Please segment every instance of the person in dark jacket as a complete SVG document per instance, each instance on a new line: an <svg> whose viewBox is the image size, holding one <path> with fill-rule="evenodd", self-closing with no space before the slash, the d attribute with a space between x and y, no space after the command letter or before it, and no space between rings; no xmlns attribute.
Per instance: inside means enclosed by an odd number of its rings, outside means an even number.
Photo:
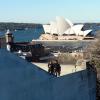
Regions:
<svg viewBox="0 0 100 100"><path fill-rule="evenodd" d="M52 62L50 60L48 63L48 72L51 73L51 66Z"/></svg>
<svg viewBox="0 0 100 100"><path fill-rule="evenodd" d="M48 64L48 71L50 74L54 74L54 62L52 61L51 60Z"/></svg>
<svg viewBox="0 0 100 100"><path fill-rule="evenodd" d="M55 65L53 61L51 64L51 74L54 75L55 75L54 69L55 67Z"/></svg>
<svg viewBox="0 0 100 100"><path fill-rule="evenodd" d="M61 67L59 63L58 64L58 59L57 61L56 59L54 68L55 70L55 74L56 76L60 76L61 72Z"/></svg>

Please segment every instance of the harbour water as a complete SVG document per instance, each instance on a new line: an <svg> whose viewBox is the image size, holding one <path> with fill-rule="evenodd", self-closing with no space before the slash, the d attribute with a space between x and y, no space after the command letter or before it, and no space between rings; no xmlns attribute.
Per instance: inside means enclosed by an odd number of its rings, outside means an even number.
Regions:
<svg viewBox="0 0 100 100"><path fill-rule="evenodd" d="M21 30L17 30L13 31L12 32L14 36L14 41L18 42L22 42L29 41L29 42L33 40L31 39L38 39L41 34L41 33L45 32L43 30L43 28L36 28L34 29ZM0 35L3 35L7 32L5 31L1 32L0 31Z"/></svg>

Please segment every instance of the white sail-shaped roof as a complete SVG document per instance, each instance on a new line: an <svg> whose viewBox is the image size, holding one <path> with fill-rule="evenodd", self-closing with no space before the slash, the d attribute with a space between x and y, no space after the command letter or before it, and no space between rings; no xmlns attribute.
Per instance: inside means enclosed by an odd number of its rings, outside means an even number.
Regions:
<svg viewBox="0 0 100 100"><path fill-rule="evenodd" d="M68 24L69 24L72 28L73 24L69 19L65 19Z"/></svg>
<svg viewBox="0 0 100 100"><path fill-rule="evenodd" d="M56 17L56 21L52 21L51 20L50 25L43 25L43 26L45 33L57 34L62 35L64 34L71 35L73 34L77 36L85 36L91 32L93 30L90 30L82 31L82 29L84 25L83 24L73 25L73 24L70 20L66 19L65 19L62 17Z"/></svg>
<svg viewBox="0 0 100 100"><path fill-rule="evenodd" d="M50 24L50 28L51 34L56 33L54 34L58 34L57 31L57 23L53 21L51 21Z"/></svg>
<svg viewBox="0 0 100 100"><path fill-rule="evenodd" d="M88 35L91 31L92 33L92 30L85 30L84 32L84 36Z"/></svg>
<svg viewBox="0 0 100 100"><path fill-rule="evenodd" d="M79 24L81 25L74 25L70 28L65 31L64 33L67 34L72 34L79 35L81 30L83 27L83 25Z"/></svg>
<svg viewBox="0 0 100 100"><path fill-rule="evenodd" d="M46 33L50 33L50 25L43 25L44 31Z"/></svg>
<svg viewBox="0 0 100 100"><path fill-rule="evenodd" d="M81 31L80 30L79 35L82 36L86 37L92 30L87 30L85 31Z"/></svg>
<svg viewBox="0 0 100 100"><path fill-rule="evenodd" d="M84 25L82 24L78 24L80 25L76 25L72 26L72 30L74 30L75 34L78 35L80 34L80 32Z"/></svg>
<svg viewBox="0 0 100 100"><path fill-rule="evenodd" d="M84 31L80 31L78 34L78 36L84 36Z"/></svg>
<svg viewBox="0 0 100 100"><path fill-rule="evenodd" d="M74 30L71 28L68 29L63 33L68 35L75 34Z"/></svg>
<svg viewBox="0 0 100 100"><path fill-rule="evenodd" d="M56 17L57 24L57 28L58 34L63 34L69 27L70 29L70 24L62 17Z"/></svg>

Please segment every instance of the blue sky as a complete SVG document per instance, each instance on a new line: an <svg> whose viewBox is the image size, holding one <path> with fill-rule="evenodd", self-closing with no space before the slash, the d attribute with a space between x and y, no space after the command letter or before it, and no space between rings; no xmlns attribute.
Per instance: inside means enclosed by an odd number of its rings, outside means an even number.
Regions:
<svg viewBox="0 0 100 100"><path fill-rule="evenodd" d="M52 20L54 20L56 16L64 16L62 17L67 18L73 22L100 22L100 0L0 0L0 22L23 22L40 23L47 23Z"/></svg>

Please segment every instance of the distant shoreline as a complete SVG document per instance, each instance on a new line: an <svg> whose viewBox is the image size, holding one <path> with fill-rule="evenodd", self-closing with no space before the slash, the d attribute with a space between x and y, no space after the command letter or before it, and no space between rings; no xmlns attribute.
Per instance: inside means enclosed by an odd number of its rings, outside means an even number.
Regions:
<svg viewBox="0 0 100 100"><path fill-rule="evenodd" d="M4 31L8 29L10 29L12 31L17 30L15 29L22 30L23 30L27 28L39 28L43 25L39 24L31 23L8 23L0 22L0 31Z"/></svg>
<svg viewBox="0 0 100 100"><path fill-rule="evenodd" d="M0 31L4 31L8 29L10 29L12 31L18 29L32 28L42 28L42 24L40 23L22 23L8 22L0 22ZM95 27L93 26L100 26L100 23L81 23L84 24L84 29L90 29ZM73 24L77 24L79 23L75 23Z"/></svg>

